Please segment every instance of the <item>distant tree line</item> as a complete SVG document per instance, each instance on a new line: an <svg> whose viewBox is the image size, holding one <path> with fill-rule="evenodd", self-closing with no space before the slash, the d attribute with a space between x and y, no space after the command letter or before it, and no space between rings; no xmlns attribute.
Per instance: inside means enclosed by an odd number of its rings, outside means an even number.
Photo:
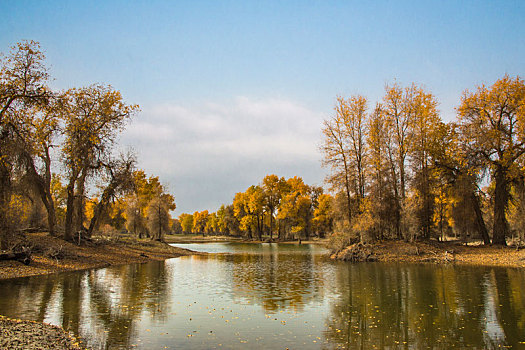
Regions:
<svg viewBox="0 0 525 350"><path fill-rule="evenodd" d="M221 206L214 214L207 211L181 214L174 224L174 232L185 233L237 235L259 240L264 238L286 240L329 236L333 249L341 249L354 242L369 242L386 239L413 240L444 239L448 237L483 240L484 244L505 245L510 237L523 243L525 233L525 82L519 77L512 78L507 75L490 86L481 85L473 91L465 91L457 108L457 120L446 123L440 118L437 100L433 94L414 84L404 87L398 84L386 85L384 97L371 108L366 97L357 95L348 98L338 97L333 116L323 122L322 141L323 164L331 171L326 180L333 195L323 193L323 188L306 185L300 177L285 179L269 174L258 184L236 194L231 204Z"/></svg>
<svg viewBox="0 0 525 350"><path fill-rule="evenodd" d="M1 61L0 84L0 249L8 249L19 231L27 227L46 228L52 235L61 236L67 240L75 240L79 237L88 238L103 224L110 224L115 228L134 227L131 231L161 239L170 222L169 211L175 209L174 200L154 176L147 179L144 173L135 169L136 163L134 153L116 154L116 139L128 121L138 110L138 106L125 104L120 93L108 85L95 84L87 87L69 89L65 91L53 91L49 86L49 75L44 63L45 57L38 43L33 41L17 43Z"/></svg>
<svg viewBox="0 0 525 350"><path fill-rule="evenodd" d="M235 194L232 204L221 206L216 212L210 213L206 210L192 214L184 213L179 216L178 222L180 226L177 232L184 233L193 233L207 235L214 235L212 234L242 236L248 239L260 240L267 239L288 240L309 239L314 236L324 237L324 233L331 232L332 218L329 214L332 197L324 193L322 188L305 184L302 178L296 176L288 179L273 174L265 176L259 185L252 185L246 191Z"/></svg>
<svg viewBox="0 0 525 350"><path fill-rule="evenodd" d="M508 238L514 237L523 240L525 229L525 83L520 77L511 78L507 75L490 86L481 85L473 91L465 91L457 108L457 121L446 123L441 120L435 95L414 84L404 87L396 83L386 86L383 99L370 108L367 98L362 96L339 97L332 117L323 123L323 142L321 148L324 158L324 165L330 169L330 176L326 179L335 195L331 213L334 223L333 246L340 248L358 240L366 242L385 239L402 239L407 240L441 238L447 236L480 238L486 244L505 245Z"/></svg>

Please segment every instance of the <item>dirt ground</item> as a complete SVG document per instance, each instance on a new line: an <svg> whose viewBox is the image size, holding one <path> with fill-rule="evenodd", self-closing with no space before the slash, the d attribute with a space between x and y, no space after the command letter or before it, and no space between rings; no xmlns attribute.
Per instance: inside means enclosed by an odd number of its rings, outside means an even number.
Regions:
<svg viewBox="0 0 525 350"><path fill-rule="evenodd" d="M12 319L0 316L0 349L68 349L72 350L83 349L79 341L72 337L66 332L62 328L44 323L24 320Z"/></svg>
<svg viewBox="0 0 525 350"><path fill-rule="evenodd" d="M130 237L126 237L115 239L98 239L78 245L50 236L45 232L38 233L27 233L21 243L32 248L32 262L28 265L12 260L6 260L0 261L0 280L10 278L47 274L56 272L78 270L116 265L147 262L154 260L159 260L192 254L189 250L172 247L167 244L146 239L140 240Z"/></svg>
<svg viewBox="0 0 525 350"><path fill-rule="evenodd" d="M486 246L478 244L471 245L467 245L457 242L435 242L437 241L423 242L385 241L369 245L357 244L348 247L342 251L332 255L333 259L348 261L373 261L396 262L411 262L418 263L422 262L433 263L449 263L494 266L519 267L525 267L525 249L518 250L514 247L506 247Z"/></svg>

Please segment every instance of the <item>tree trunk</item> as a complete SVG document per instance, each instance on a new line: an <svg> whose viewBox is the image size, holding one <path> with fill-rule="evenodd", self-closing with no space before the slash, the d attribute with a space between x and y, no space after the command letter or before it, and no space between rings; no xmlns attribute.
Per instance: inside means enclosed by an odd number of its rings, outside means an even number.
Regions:
<svg viewBox="0 0 525 350"><path fill-rule="evenodd" d="M404 201L406 197L405 182L405 163L404 158L401 154L400 157L399 161L400 181L400 192L402 200Z"/></svg>
<svg viewBox="0 0 525 350"><path fill-rule="evenodd" d="M87 168L83 168L81 175L77 181L77 191L76 195L77 199L76 214L76 223L75 227L76 231L81 231L84 227L84 203L85 183L87 175Z"/></svg>
<svg viewBox="0 0 525 350"><path fill-rule="evenodd" d="M55 235L56 221L56 213L53 198L51 192L51 159L49 154L49 150L46 149L46 155L42 159L45 165L45 171L44 176L38 173L34 160L31 155L26 152L23 153L27 163L27 169L36 186L39 195L46 209L48 218L48 228L50 235Z"/></svg>
<svg viewBox="0 0 525 350"><path fill-rule="evenodd" d="M505 214L508 203L509 195L508 182L506 177L507 169L502 166L498 165L495 172L494 213L493 240L493 245L506 245L507 225L506 215Z"/></svg>
<svg viewBox="0 0 525 350"><path fill-rule="evenodd" d="M472 205L475 212L476 218L476 222L478 229L479 232L483 239L484 243L484 245L488 245L490 244L490 240L485 222L483 218L483 216L480 205L479 200L474 191L471 191L470 196Z"/></svg>
<svg viewBox="0 0 525 350"><path fill-rule="evenodd" d="M9 227L8 223L7 212L10 195L10 178L9 171L5 165L1 160L0 163L0 250L7 250L9 246L9 241L8 237L9 233Z"/></svg>
<svg viewBox="0 0 525 350"><path fill-rule="evenodd" d="M66 211L65 224L64 239L68 241L72 241L73 237L73 222L74 200L74 180L70 178L70 182L67 187Z"/></svg>
<svg viewBox="0 0 525 350"><path fill-rule="evenodd" d="M21 252L16 252L0 253L0 260L15 260L24 263L25 265L29 265L31 261L31 254L30 250L25 250Z"/></svg>
<svg viewBox="0 0 525 350"><path fill-rule="evenodd" d="M91 238L94 230L97 226L99 220L110 199L114 192L114 188L111 183L105 190L102 195L100 200L97 204L94 210L93 216L90 222L90 224L86 234L86 238Z"/></svg>
<svg viewBox="0 0 525 350"><path fill-rule="evenodd" d="M346 174L345 172L345 185L347 204L347 211L349 226L351 223L352 219L351 200L350 189L350 185L347 172Z"/></svg>
<svg viewBox="0 0 525 350"><path fill-rule="evenodd" d="M56 234L56 213L54 205L54 202L51 195L50 194L46 194L46 199L44 202L48 216L48 226L49 234L53 236L57 235Z"/></svg>
<svg viewBox="0 0 525 350"><path fill-rule="evenodd" d="M262 235L264 220L264 213L261 213L260 217L259 214L257 219L258 227L258 240L261 241L262 239Z"/></svg>
<svg viewBox="0 0 525 350"><path fill-rule="evenodd" d="M273 213L274 209L273 207L269 207L270 211L270 240L272 240L273 234Z"/></svg>

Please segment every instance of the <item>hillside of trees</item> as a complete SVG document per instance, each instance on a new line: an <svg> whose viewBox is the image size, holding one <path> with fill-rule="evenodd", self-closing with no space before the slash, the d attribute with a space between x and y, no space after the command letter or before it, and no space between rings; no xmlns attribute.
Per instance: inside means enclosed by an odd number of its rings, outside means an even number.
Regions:
<svg viewBox="0 0 525 350"><path fill-rule="evenodd" d="M42 50L37 42L27 41L16 44L7 55L2 58L0 76L0 249L11 250L20 231L45 229L55 236L60 236L69 241L90 238L95 230L107 225L116 230L127 228L133 232L160 240L170 224L169 211L175 209L174 199L156 177L147 175L142 171L136 169L136 156L131 152L119 153L116 140L130 118L138 112L138 106L125 103L120 92L107 85L98 84L64 91L53 91L49 86L50 79Z"/></svg>

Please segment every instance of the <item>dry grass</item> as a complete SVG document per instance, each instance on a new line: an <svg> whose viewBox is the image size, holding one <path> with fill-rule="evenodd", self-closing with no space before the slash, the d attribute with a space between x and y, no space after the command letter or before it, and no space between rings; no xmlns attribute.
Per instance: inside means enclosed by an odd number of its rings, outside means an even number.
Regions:
<svg viewBox="0 0 525 350"><path fill-rule="evenodd" d="M525 250L520 250L510 247L501 247L477 245L472 245L466 246L456 242L419 242L409 243L402 241L384 241L369 245L365 245L366 249L371 251L377 261L394 262L418 262L451 263L477 265L519 267L525 267ZM346 255L351 251L351 246L331 257L337 259L345 260Z"/></svg>

